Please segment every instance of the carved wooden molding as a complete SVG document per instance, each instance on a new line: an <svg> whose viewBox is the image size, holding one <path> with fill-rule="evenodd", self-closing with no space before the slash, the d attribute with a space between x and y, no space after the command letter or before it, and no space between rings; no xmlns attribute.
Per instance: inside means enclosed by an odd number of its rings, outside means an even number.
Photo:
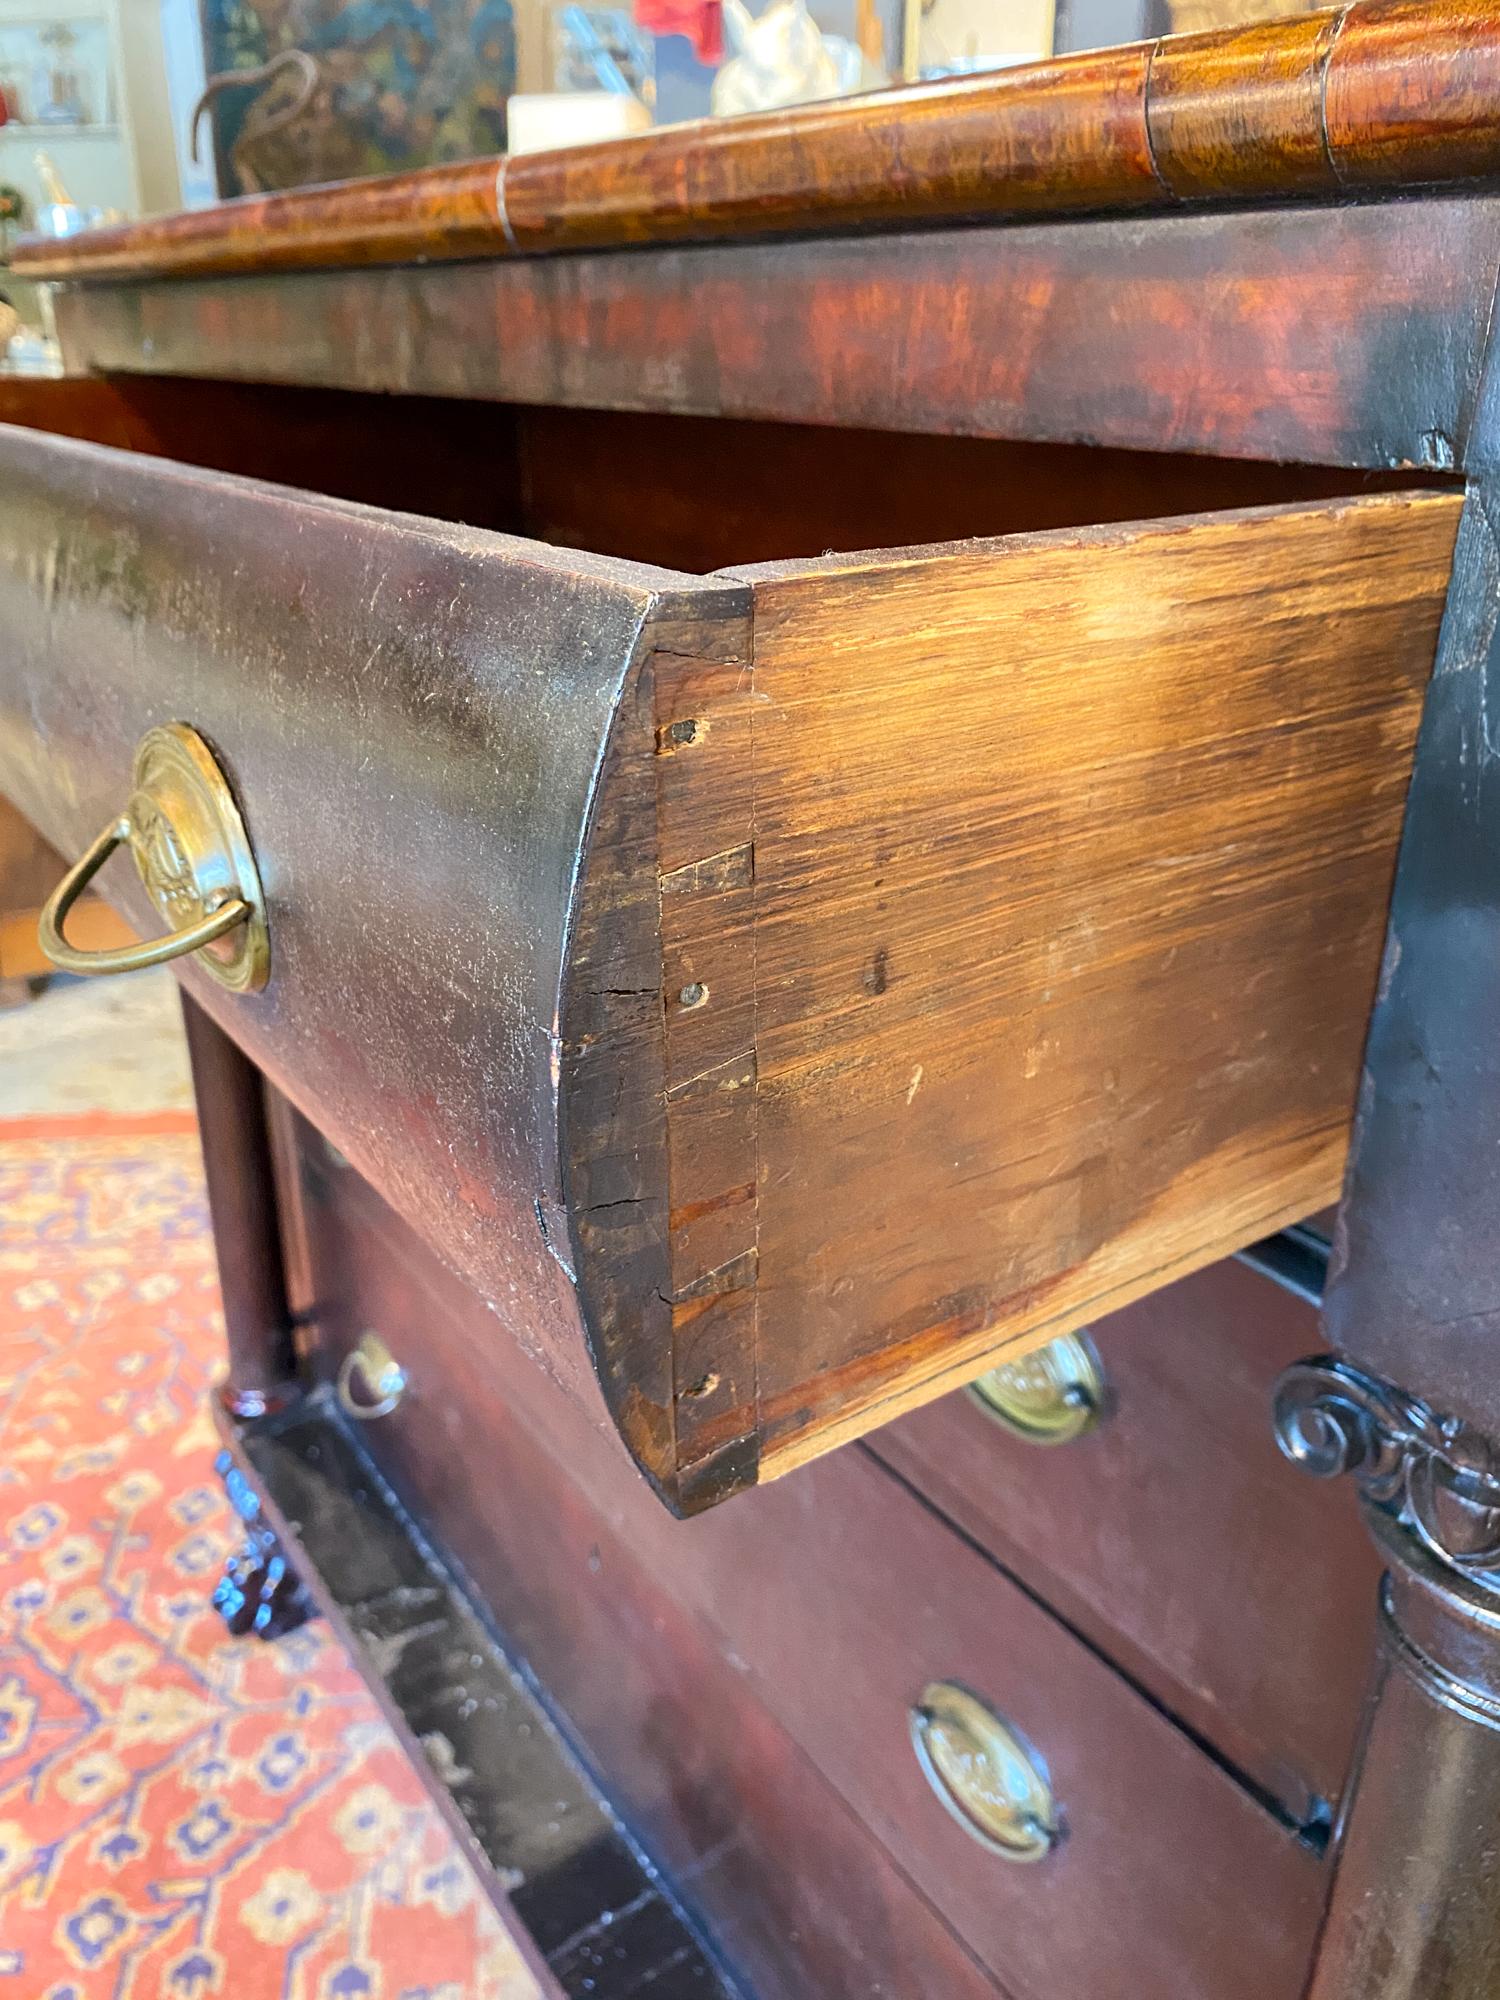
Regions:
<svg viewBox="0 0 1500 2000"><path fill-rule="evenodd" d="M1298 1362L1282 1376L1275 1394L1274 1420L1278 1445L1289 1460L1317 1478L1352 1474L1369 1506L1411 1532L1435 1560L1450 1570L1500 1583L1500 1448L1473 1426L1438 1413L1422 1400L1331 1355Z"/></svg>

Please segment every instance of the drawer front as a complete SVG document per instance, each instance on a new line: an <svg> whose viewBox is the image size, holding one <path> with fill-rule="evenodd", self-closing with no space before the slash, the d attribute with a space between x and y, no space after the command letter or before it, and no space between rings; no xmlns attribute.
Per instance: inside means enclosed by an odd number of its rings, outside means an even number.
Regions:
<svg viewBox="0 0 1500 2000"><path fill-rule="evenodd" d="M861 1454L820 1463L705 1538L698 1589L721 1631L766 1687L766 1697L911 1876L1003 1979L1044 2000L1049 1996L1202 1996L1298 1995L1322 1908L1322 1872L1312 1856L1084 1645ZM977 1696L1043 1767L1060 1844L1029 1866L1001 1858L976 1841L933 1790L906 1740L913 1709L935 1682Z"/></svg>
<svg viewBox="0 0 1500 2000"><path fill-rule="evenodd" d="M607 1441L584 1434L573 1411L518 1357L506 1361L503 1383L487 1392L468 1368L462 1322L474 1309L376 1199L303 1128L301 1281L320 1302L309 1366L331 1380L359 1338L377 1329L410 1378L397 1409L364 1425L367 1444L440 1541L455 1552L505 1622L526 1630L544 1681L566 1684L570 1671L549 1598L602 1600L604 1617L624 1620L643 1576L700 1629L931 1906L1010 1992L1043 2000L1203 2000L1294 2000L1310 1951L1324 1887L1321 1863L1181 1732L864 1453L842 1453L775 1486L754 1503L676 1524L658 1510ZM1043 1759L1064 1832L1056 1849L1034 1865L1016 1865L978 1843L935 1795L911 1744L911 1710L932 1681L952 1681L983 1697ZM532 1515L557 1505L570 1521L561 1550L542 1564L527 1550ZM597 1690L587 1709L594 1753L609 1766L612 1729ZM663 1731L656 1752L668 1763L712 1753ZM745 1774L697 1768L695 1784L718 1781L732 1802Z"/></svg>
<svg viewBox="0 0 1500 2000"><path fill-rule="evenodd" d="M672 1508L693 1514L954 1388L1006 1347L1118 1306L1313 1208L1337 1192L1422 689L1429 671L1459 502L1448 494L1396 494L792 563L697 579L376 511L15 429L0 444L0 784L70 856L131 807L132 842L171 900L183 874L131 774L138 741L164 724L191 724L221 768L258 865L269 929L269 984L231 995L184 960L193 993L580 1398L598 1382L629 1449ZM152 913L121 859L100 875L143 929Z"/></svg>
<svg viewBox="0 0 1500 2000"><path fill-rule="evenodd" d="M564 1264L556 1099L556 1020L571 902L599 763L621 691L675 600L669 575L559 555L534 544L324 499L111 450L3 427L0 453L0 787L71 858L127 806L137 743L154 726L189 723L217 758L241 814L265 893L271 972L263 991L229 993L190 959L178 965L196 999L492 1301L505 1302L516 1332L574 1378L589 1365ZM123 856L98 878L144 937L168 928Z"/></svg>
<svg viewBox="0 0 1500 2000"><path fill-rule="evenodd" d="M1160 1699L1301 1819L1339 1795L1349 1763L1374 1640L1379 1563L1350 1496L1320 1488L1284 1463L1269 1421L1273 1385L1284 1366L1321 1347L1316 1308L1244 1263L1226 1261L1163 1290L1091 1329L1105 1391L1097 1426L1065 1443L1041 1447L1009 1432L967 1393L950 1397L887 1428L869 1442L885 1462L1140 1679Z"/></svg>

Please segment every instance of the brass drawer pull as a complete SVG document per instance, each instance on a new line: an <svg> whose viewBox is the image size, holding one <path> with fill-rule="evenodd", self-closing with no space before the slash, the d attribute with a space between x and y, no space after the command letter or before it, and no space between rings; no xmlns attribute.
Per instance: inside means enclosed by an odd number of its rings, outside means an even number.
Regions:
<svg viewBox="0 0 1500 2000"><path fill-rule="evenodd" d="M1040 1861L1057 1845L1062 1829L1044 1765L1013 1729L967 1689L949 1681L929 1683L910 1713L912 1740L921 1766L938 1799L972 1837L1005 1859L1019 1864Z"/></svg>
<svg viewBox="0 0 1500 2000"><path fill-rule="evenodd" d="M228 784L203 739L185 725L174 723L150 730L136 749L130 804L96 838L58 886L40 914L39 943L47 958L61 969L78 974L97 975L131 971L196 952L204 969L232 991L262 988L269 975L269 944L260 880L246 831ZM164 919L175 926L169 935L113 950L92 952L71 946L64 935L67 915L97 873L121 845L129 846L143 883Z"/></svg>
<svg viewBox="0 0 1500 2000"><path fill-rule="evenodd" d="M346 1354L339 1369L336 1386L339 1403L350 1416L360 1421L370 1421L385 1416L396 1408L407 1386L407 1375L378 1334L368 1330L362 1334L356 1347Z"/></svg>
<svg viewBox="0 0 1500 2000"><path fill-rule="evenodd" d="M1069 1442L1091 1431L1102 1418L1107 1394L1102 1364L1087 1334L1081 1330L1055 1337L1049 1344L1016 1360L995 1366L970 1383L968 1393L984 1412L1016 1436L1031 1444L1047 1446Z"/></svg>

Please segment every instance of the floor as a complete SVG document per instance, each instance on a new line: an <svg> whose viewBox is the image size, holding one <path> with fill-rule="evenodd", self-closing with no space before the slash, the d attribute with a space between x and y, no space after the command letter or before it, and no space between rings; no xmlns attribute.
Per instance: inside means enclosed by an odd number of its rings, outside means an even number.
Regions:
<svg viewBox="0 0 1500 2000"><path fill-rule="evenodd" d="M99 980L59 980L37 1001L0 1012L0 1121L92 1114L132 1114L191 1111L193 1099L174 978L165 968L125 977Z"/></svg>
<svg viewBox="0 0 1500 2000"><path fill-rule="evenodd" d="M165 972L59 986L34 1004L0 1013L0 2000L508 2000L535 2000L536 1989L341 1650L318 1624L272 1646L229 1639L207 1600L234 1531L215 1478L206 1392L219 1361L218 1297L173 983Z"/></svg>

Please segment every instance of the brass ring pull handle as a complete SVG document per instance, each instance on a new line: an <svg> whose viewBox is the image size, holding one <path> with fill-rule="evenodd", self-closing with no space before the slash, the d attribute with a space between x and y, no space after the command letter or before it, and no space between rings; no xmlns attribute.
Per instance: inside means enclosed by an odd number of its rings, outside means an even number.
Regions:
<svg viewBox="0 0 1500 2000"><path fill-rule="evenodd" d="M1083 1436L1100 1423L1107 1404L1107 1386L1100 1360L1085 1330L1061 1335L1018 1360L995 1365L969 1385L969 1395L987 1415L1025 1443L1042 1446L1064 1444Z"/></svg>
<svg viewBox="0 0 1500 2000"><path fill-rule="evenodd" d="M360 1421L370 1421L386 1415L396 1408L407 1386L407 1375L378 1334L366 1329L355 1347L346 1353L338 1371L336 1390L340 1404L350 1416Z"/></svg>
<svg viewBox="0 0 1500 2000"><path fill-rule="evenodd" d="M234 897L197 923L154 940L97 952L72 946L63 931L68 913L96 874L117 848L131 840L132 826L129 816L123 815L99 835L58 886L41 911L39 926L40 946L50 961L61 969L79 974L96 975L129 971L166 962L214 942L251 915L249 905Z"/></svg>
<svg viewBox="0 0 1500 2000"><path fill-rule="evenodd" d="M38 934L42 951L59 969L90 976L132 971L191 954L217 981L234 991L257 990L269 975L269 946L260 881L244 825L224 776L201 736L183 724L172 724L149 731L136 752L130 805L100 833L55 890L41 913ZM129 846L145 888L172 930L165 936L107 951L85 951L70 944L64 932L68 914L98 872L120 846Z"/></svg>
<svg viewBox="0 0 1500 2000"><path fill-rule="evenodd" d="M927 1685L910 1713L912 1742L926 1778L945 1808L973 1839L1010 1863L1036 1863L1053 1851L1062 1836L1062 1823L1043 1761L1013 1727L961 1684L942 1680Z"/></svg>

